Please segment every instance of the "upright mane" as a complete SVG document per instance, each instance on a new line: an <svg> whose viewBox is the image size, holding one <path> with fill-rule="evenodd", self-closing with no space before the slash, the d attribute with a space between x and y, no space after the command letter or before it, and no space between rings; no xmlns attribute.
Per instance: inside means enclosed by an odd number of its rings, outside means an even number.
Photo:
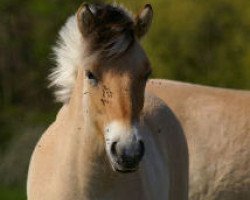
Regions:
<svg viewBox="0 0 250 200"><path fill-rule="evenodd" d="M76 77L76 73L77 67L87 65L90 60L94 58L97 59L110 59L118 56L125 52L134 41L134 18L132 14L121 6L116 4L111 5L101 4L91 4L90 7L91 12L95 15L96 19L94 32L88 35L87 38L83 37L84 33L84 30L80 30L77 20L77 14L74 15L68 18L65 24L59 32L59 37L57 43L54 47L53 50L55 57L56 67L54 68L49 76L49 80L51 81L50 86L55 87L55 92L56 100L63 103L68 103Z"/></svg>

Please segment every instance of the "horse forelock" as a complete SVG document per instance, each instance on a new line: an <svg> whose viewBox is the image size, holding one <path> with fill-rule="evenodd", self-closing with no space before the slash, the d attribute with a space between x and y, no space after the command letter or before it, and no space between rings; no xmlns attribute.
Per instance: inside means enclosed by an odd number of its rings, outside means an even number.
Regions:
<svg viewBox="0 0 250 200"><path fill-rule="evenodd" d="M120 56L133 44L134 40L133 19L133 15L123 7L117 4L110 5L100 4L91 4L90 9L96 17L95 28L88 38L83 38L77 24L77 19L76 15L69 17L65 24L61 29L59 33L59 37L56 44L53 49L56 66L48 77L51 82L49 86L56 87L55 95L57 101L64 103L68 102L74 85L78 66L87 66L90 61L94 59L105 60L109 59L110 60Z"/></svg>
<svg viewBox="0 0 250 200"><path fill-rule="evenodd" d="M95 24L93 32L89 38L91 42L90 47L90 52L97 51L101 51L100 56L105 58L111 58L115 56L118 56L127 50L129 46L133 43L134 39L134 26L133 17L126 11L122 8L118 6L114 6L103 4L99 4L93 5L91 7L95 16Z"/></svg>

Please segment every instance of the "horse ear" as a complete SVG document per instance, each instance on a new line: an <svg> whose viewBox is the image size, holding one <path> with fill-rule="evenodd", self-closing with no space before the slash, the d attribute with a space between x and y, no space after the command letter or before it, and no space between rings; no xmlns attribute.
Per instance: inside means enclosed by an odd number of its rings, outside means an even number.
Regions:
<svg viewBox="0 0 250 200"><path fill-rule="evenodd" d="M88 4L87 3L83 3L79 8L77 12L77 21L78 27L80 31L83 35L84 37L88 35L93 31L95 23L95 17L90 8Z"/></svg>
<svg viewBox="0 0 250 200"><path fill-rule="evenodd" d="M144 36L147 32L151 24L153 16L153 10L151 5L150 4L146 4L140 13L136 16L135 21L135 33L138 38L140 38Z"/></svg>

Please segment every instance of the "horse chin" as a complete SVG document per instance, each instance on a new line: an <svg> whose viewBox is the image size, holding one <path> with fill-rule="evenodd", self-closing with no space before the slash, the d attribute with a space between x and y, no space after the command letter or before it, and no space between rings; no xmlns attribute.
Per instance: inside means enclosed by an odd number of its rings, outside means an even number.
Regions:
<svg viewBox="0 0 250 200"><path fill-rule="evenodd" d="M138 166L133 168L126 168L121 165L117 164L118 163L113 163L112 165L111 163L113 171L120 173L132 173L138 170Z"/></svg>
<svg viewBox="0 0 250 200"><path fill-rule="evenodd" d="M119 170L121 169L116 169L116 172L123 173L132 173L136 171L138 170L136 169L127 169Z"/></svg>

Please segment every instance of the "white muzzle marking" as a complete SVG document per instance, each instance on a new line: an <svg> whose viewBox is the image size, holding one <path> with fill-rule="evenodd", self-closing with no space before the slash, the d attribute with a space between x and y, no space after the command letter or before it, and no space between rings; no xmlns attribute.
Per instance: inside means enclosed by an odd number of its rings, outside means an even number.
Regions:
<svg viewBox="0 0 250 200"><path fill-rule="evenodd" d="M141 158L141 144L143 143L140 136L139 137L138 125L136 124L131 125L133 126L127 126L123 123L119 121L113 121L106 126L105 131L105 148L113 169L119 167L120 165L127 166L133 166L134 162L136 166ZM116 145L113 148L112 145Z"/></svg>

